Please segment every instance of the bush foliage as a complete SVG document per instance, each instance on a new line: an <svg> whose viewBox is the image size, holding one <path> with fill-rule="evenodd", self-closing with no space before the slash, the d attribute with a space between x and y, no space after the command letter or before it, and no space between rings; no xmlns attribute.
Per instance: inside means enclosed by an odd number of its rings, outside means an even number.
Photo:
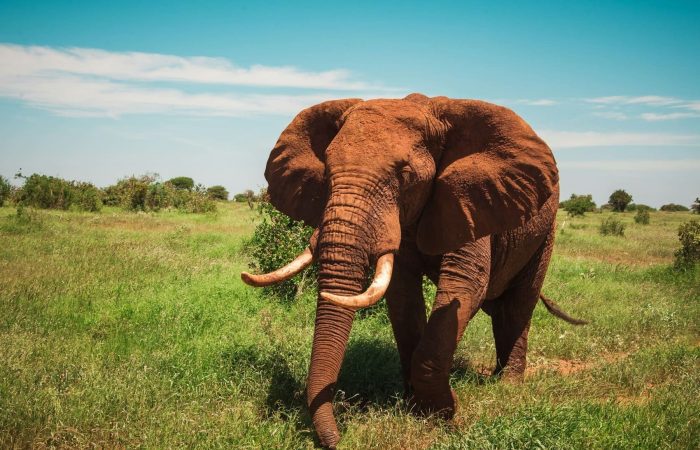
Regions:
<svg viewBox="0 0 700 450"><path fill-rule="evenodd" d="M134 211L158 211L164 209L173 208L183 211L195 213L202 213L214 211L216 207L215 203L208 196L204 187L198 184L191 189L178 188L169 181L163 183L158 181L158 176L154 174L147 174L139 177L133 176L119 180L116 185L110 186L104 189L104 195L107 204L121 207Z"/></svg>
<svg viewBox="0 0 700 450"><path fill-rule="evenodd" d="M605 236L609 235L614 236L624 236L625 225L617 218L612 215L601 222L599 230L600 234Z"/></svg>
<svg viewBox="0 0 700 450"><path fill-rule="evenodd" d="M648 225L650 220L650 217L649 210L645 209L637 209L637 213L635 215L634 219L635 223L644 225Z"/></svg>
<svg viewBox="0 0 700 450"><path fill-rule="evenodd" d="M700 214L700 198L696 198L694 202L691 206L691 209L694 214Z"/></svg>
<svg viewBox="0 0 700 450"><path fill-rule="evenodd" d="M572 217L579 216L584 216L586 212L592 212L596 210L596 204L592 199L592 195L580 195L572 194L569 199L560 203L560 207L567 211L568 215Z"/></svg>
<svg viewBox="0 0 700 450"><path fill-rule="evenodd" d="M649 211L656 211L656 209L650 206L643 204L639 204L631 203L626 207L626 211L638 211L642 210Z"/></svg>
<svg viewBox="0 0 700 450"><path fill-rule="evenodd" d="M700 221L692 220L679 226L678 232L678 236L681 246L675 253L675 267L679 269L688 269L693 267L696 263L700 262Z"/></svg>
<svg viewBox="0 0 700 450"><path fill-rule="evenodd" d="M265 273L275 270L291 261L309 245L309 240L314 230L300 221L295 221L279 211L267 201L263 201L258 204L260 221L256 227L252 237L246 244L247 253L252 257L251 270ZM280 284L265 288L269 291L285 300L293 299L308 287L312 286L316 279L316 265L314 264L293 278Z"/></svg>
<svg viewBox="0 0 700 450"><path fill-rule="evenodd" d="M37 174L33 174L28 177L19 176L25 179L24 184L17 194L17 201L19 205L45 209L59 209L66 210L72 207L76 209L95 212L102 209L102 194L99 189L90 183L83 182L69 181L56 177Z"/></svg>
<svg viewBox="0 0 700 450"><path fill-rule="evenodd" d="M685 206L677 204L671 203L660 206L660 211L671 212L685 212L689 211L689 208Z"/></svg>
<svg viewBox="0 0 700 450"><path fill-rule="evenodd" d="M195 186L194 180L189 177L180 176L182 177L176 177L166 181L171 184L174 188L182 190L193 190Z"/></svg>
<svg viewBox="0 0 700 450"><path fill-rule="evenodd" d="M221 200L228 201L229 193L225 187L220 185L216 185L208 188L207 191L207 195L211 198L215 200Z"/></svg>
<svg viewBox="0 0 700 450"><path fill-rule="evenodd" d="M3 206L4 202L9 199L12 190L8 180L2 176L0 176L0 206Z"/></svg>
<svg viewBox="0 0 700 450"><path fill-rule="evenodd" d="M624 212L628 204L630 204L632 200L632 196L622 189L618 189L611 194L609 198L609 203L612 207L613 211L618 212Z"/></svg>

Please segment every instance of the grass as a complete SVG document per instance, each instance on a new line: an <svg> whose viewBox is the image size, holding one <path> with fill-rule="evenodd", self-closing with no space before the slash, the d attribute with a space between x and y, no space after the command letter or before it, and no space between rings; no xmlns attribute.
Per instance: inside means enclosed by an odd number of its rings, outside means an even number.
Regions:
<svg viewBox="0 0 700 450"><path fill-rule="evenodd" d="M127 447L166 448L313 448L315 441L303 398L314 320L314 294L308 293L294 303L280 303L244 286L237 275L248 265L240 249L255 226L255 216L244 204L220 204L218 213L200 216L179 213L137 214L108 209L100 213L29 211L18 219L14 208L0 208L0 448L38 448ZM669 269L677 245L676 227L693 217L687 213L651 213L651 225L634 224L633 213L617 214L626 226L625 237L599 236L597 227L607 214L588 214L583 219L560 216L556 248L544 290L572 315L592 320L590 326L573 327L550 316L541 306L536 309L531 333L528 376L522 384L495 382L482 374L494 365L494 347L487 316L476 315L458 349L452 382L461 402L455 421L448 423L412 416L402 403L396 351L384 306L356 319L338 386L336 409L343 436L341 448L700 448L700 285L697 270L679 273Z"/></svg>

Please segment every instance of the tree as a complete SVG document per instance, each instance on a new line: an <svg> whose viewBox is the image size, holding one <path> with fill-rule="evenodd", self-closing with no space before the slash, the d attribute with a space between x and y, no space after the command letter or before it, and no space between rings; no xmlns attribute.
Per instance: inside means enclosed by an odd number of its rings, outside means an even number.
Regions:
<svg viewBox="0 0 700 450"><path fill-rule="evenodd" d="M572 194L569 200L560 203L560 207L567 211L568 215L572 217L579 216L584 216L586 212L591 212L596 210L596 204L592 199L592 195L580 195Z"/></svg>
<svg viewBox="0 0 700 450"><path fill-rule="evenodd" d="M618 189L610 195L609 199L609 203L612 207L614 212L623 212L627 206L632 200L632 196L622 189Z"/></svg>
<svg viewBox="0 0 700 450"><path fill-rule="evenodd" d="M694 203L691 206L692 212L695 214L700 214L700 198L696 198ZM1 202L0 204L1 206Z"/></svg>
<svg viewBox="0 0 700 450"><path fill-rule="evenodd" d="M690 209L685 206L677 204L671 203L663 205L660 208L661 211L670 212L683 212L690 211L688 210Z"/></svg>
<svg viewBox="0 0 700 450"><path fill-rule="evenodd" d="M11 191L11 185L10 185L8 180L2 176L0 176L0 206L3 206L4 202L9 198Z"/></svg>
<svg viewBox="0 0 700 450"><path fill-rule="evenodd" d="M194 187L194 182L192 178L188 177L180 176L182 177L176 177L169 180L168 179L168 183L170 183L177 189L182 190L186 190L191 191Z"/></svg>
<svg viewBox="0 0 700 450"><path fill-rule="evenodd" d="M228 200L229 193L224 186L218 185L208 187L207 191L207 195L211 198L217 200Z"/></svg>

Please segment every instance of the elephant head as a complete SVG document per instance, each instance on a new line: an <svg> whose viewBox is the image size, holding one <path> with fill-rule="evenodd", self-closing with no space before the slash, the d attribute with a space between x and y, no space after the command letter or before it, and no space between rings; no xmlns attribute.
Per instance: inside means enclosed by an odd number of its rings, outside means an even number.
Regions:
<svg viewBox="0 0 700 450"><path fill-rule="evenodd" d="M301 112L283 132L269 157L265 173L271 203L281 211L316 228L310 248L287 266L273 273L264 275L242 274L247 283L258 286L277 282L292 276L316 259L319 263L317 311L307 394L314 425L323 445L334 446L339 438L331 404L333 387L337 379L356 307L368 306L382 297L390 281L393 259L402 239L414 240L422 253L436 256L457 249L469 241L520 226L533 216L555 191L558 179L554 158L546 145L524 121L509 109L480 101L433 98L413 94L403 99L382 99L366 101L351 99L324 102ZM368 290L364 289L367 269L376 263L375 277Z"/></svg>

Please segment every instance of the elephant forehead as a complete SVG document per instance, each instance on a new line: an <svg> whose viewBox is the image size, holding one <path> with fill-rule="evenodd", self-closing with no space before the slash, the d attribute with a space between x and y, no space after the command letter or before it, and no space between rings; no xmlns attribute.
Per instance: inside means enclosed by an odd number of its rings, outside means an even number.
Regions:
<svg viewBox="0 0 700 450"><path fill-rule="evenodd" d="M348 120L360 117L374 117L375 121L380 122L383 120L393 122L414 129L420 129L424 128L428 120L436 120L432 115L428 107L414 102L401 99L377 99L363 102L355 106L346 112L344 120Z"/></svg>

